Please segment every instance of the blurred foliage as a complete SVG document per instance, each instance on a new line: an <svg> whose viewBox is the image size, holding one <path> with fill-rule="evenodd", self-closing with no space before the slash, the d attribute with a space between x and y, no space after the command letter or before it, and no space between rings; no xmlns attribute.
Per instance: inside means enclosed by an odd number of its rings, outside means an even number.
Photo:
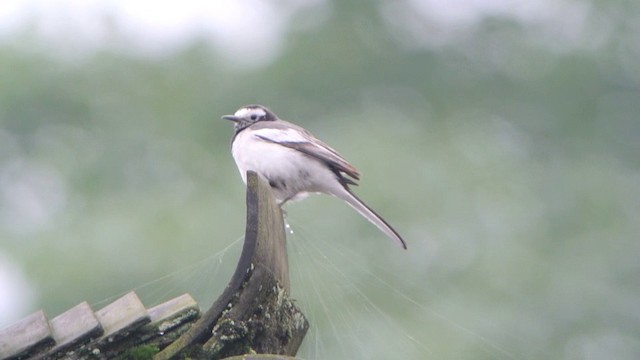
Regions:
<svg viewBox="0 0 640 360"><path fill-rule="evenodd" d="M219 253L242 234L244 225L244 190L229 151L232 127L218 118L248 103L264 103L284 118L300 124L336 148L365 174L357 193L382 214L408 239L409 251L398 250L355 212L334 200L318 197L288 207L295 294L311 319L312 332L304 344L304 358L379 358L512 359L635 359L640 357L639 299L640 217L640 83L638 19L640 8L635 2L582 3L589 8L581 36L564 36L573 23L561 19L549 27L506 16L483 16L476 24L444 40L433 39L437 24L417 23L409 2L387 3L333 2L328 17L311 28L300 26L310 14L300 14L286 34L284 46L273 62L256 67L242 67L220 57L220 49L199 38L180 51L152 57L108 46L82 56L63 55L26 33L0 45L0 235L2 256L23 271L38 295L25 308L9 317L12 321L42 307L51 317L86 299L96 307L116 295L158 279L173 295L192 291L205 309L234 267L239 242L228 252ZM163 279L162 275L197 264L208 255L215 256L188 276ZM150 301L165 301L167 294L154 294ZM215 270L215 280L203 270Z"/></svg>

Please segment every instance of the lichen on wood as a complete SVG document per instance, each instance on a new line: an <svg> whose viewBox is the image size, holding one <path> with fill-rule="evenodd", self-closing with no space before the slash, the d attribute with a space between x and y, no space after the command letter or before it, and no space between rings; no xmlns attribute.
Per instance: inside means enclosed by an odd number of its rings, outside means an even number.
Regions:
<svg viewBox="0 0 640 360"><path fill-rule="evenodd" d="M231 355L256 353L265 354L295 354L308 327L307 321L288 296L286 292L262 267L258 267L253 273L243 290L243 295L238 298L238 302L234 304L221 316L213 330L212 337L204 344L203 349L211 358L223 358Z"/></svg>

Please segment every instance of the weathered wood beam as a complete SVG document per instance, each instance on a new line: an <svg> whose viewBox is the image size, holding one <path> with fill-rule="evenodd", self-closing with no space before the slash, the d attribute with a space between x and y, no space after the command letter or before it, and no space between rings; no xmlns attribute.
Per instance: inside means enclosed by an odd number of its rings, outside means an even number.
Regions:
<svg viewBox="0 0 640 360"><path fill-rule="evenodd" d="M244 246L234 274L222 294L194 326L177 340L155 356L154 360L169 360L180 354L188 354L193 358L218 358L254 352L295 355L308 329L308 321L289 299L290 287L286 246L286 238L282 213L272 194L269 183L251 170L247 175L247 219Z"/></svg>

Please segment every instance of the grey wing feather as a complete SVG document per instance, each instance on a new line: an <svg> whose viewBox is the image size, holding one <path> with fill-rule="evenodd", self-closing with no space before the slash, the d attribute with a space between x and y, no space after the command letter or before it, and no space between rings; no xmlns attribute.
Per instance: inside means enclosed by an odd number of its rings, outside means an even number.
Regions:
<svg viewBox="0 0 640 360"><path fill-rule="evenodd" d="M257 135L263 140L279 144L301 152L309 156L317 159L327 164L330 168L337 176L341 183L346 187L349 185L358 185L355 181L360 179L360 175L357 169L343 158L339 153L326 144L316 138L306 130L293 124L287 123L287 126L296 128L304 137L308 141L277 141L263 136ZM354 180L344 177L343 173L354 179ZM273 126L274 124L268 124Z"/></svg>

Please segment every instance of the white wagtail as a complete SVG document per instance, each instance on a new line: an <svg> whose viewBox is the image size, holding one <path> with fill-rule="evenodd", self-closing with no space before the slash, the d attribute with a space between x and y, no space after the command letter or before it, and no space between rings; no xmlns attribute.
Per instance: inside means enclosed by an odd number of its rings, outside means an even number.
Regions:
<svg viewBox="0 0 640 360"><path fill-rule="evenodd" d="M303 128L278 118L276 114L262 105L247 105L236 111L234 115L226 115L221 118L235 122L235 134L232 141L232 153L243 180L246 184L246 171L252 170L267 179L280 206L291 200L299 200L311 193L325 193L342 199L399 245L406 249L406 245L403 239L389 224L358 198L349 189L348 185L357 185L360 175L358 171L333 149L316 138Z"/></svg>

